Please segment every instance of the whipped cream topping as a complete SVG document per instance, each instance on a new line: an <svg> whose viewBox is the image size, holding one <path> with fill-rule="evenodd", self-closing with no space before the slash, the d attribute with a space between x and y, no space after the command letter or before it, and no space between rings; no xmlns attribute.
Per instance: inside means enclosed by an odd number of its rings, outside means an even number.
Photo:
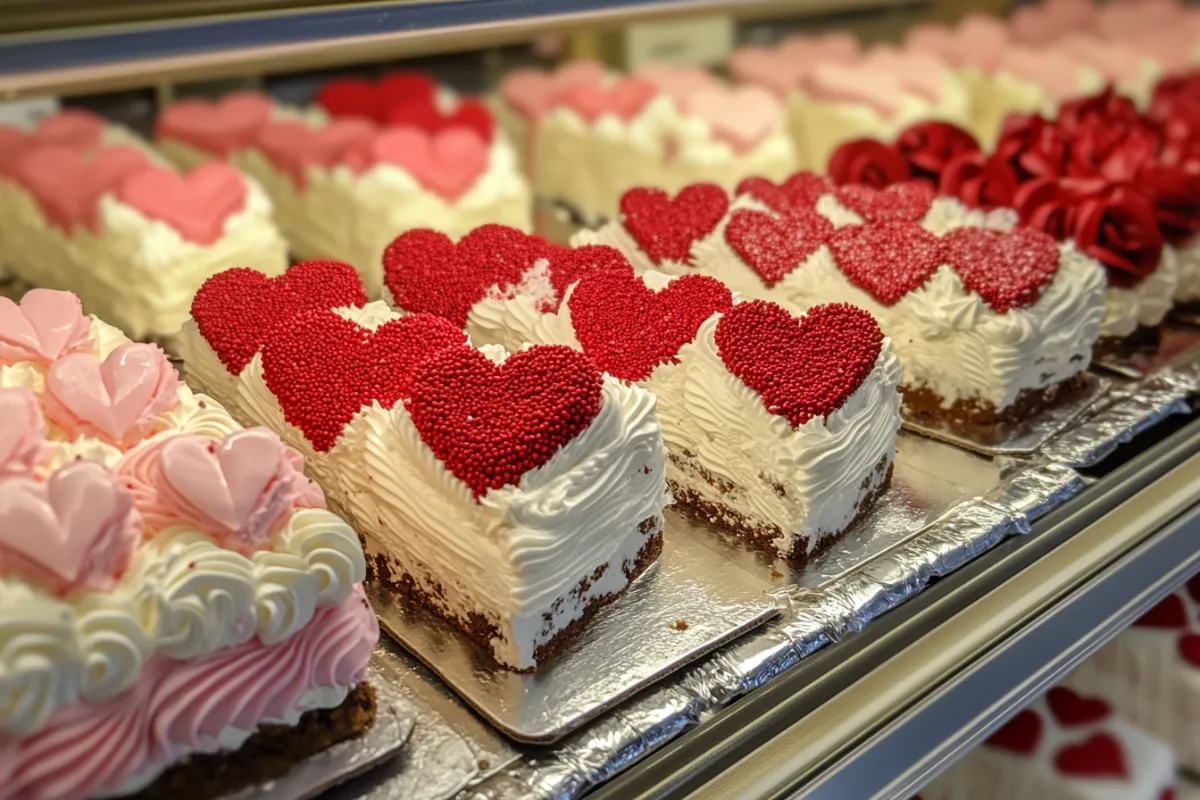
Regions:
<svg viewBox="0 0 1200 800"><path fill-rule="evenodd" d="M1153 272L1133 287L1108 286L1104 299L1104 313L1099 335L1106 337L1125 337L1134 333L1139 326L1152 327L1159 325L1172 307L1180 278L1179 259L1174 247L1165 244L1159 264Z"/></svg>
<svg viewBox="0 0 1200 800"><path fill-rule="evenodd" d="M1003 231L1012 230L1019 222L1017 213L1013 209L999 208L989 211L971 208L956 198L947 196L935 196L932 201L930 207L919 223L926 229L939 236L957 228L974 227ZM828 193L819 197L815 205L816 211L830 221L837 228L865 223L863 217L840 203L835 194Z"/></svg>
<svg viewBox="0 0 1200 800"><path fill-rule="evenodd" d="M1193 303L1200 301L1200 235L1196 235L1186 242L1175 248L1178 266L1178 280L1174 298L1176 302Z"/></svg>

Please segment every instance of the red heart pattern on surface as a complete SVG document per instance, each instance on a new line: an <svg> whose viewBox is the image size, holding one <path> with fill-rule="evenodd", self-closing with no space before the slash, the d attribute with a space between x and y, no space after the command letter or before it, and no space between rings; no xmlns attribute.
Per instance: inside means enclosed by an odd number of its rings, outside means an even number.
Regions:
<svg viewBox="0 0 1200 800"><path fill-rule="evenodd" d="M449 128L432 133L413 127L389 128L378 134L369 147L369 156L372 162L383 162L398 165L411 174L416 181L449 202L454 202L465 193L486 170L488 163L487 143L474 131L463 127Z"/></svg>
<svg viewBox="0 0 1200 800"><path fill-rule="evenodd" d="M136 209L149 219L160 220L175 229L185 239L201 245L212 245L223 235L227 219L244 208L248 189L245 178L234 168L223 163L205 163L185 175L181 175L169 169L152 167L140 170L126 177L116 188L116 196L122 202Z"/></svg>
<svg viewBox="0 0 1200 800"><path fill-rule="evenodd" d="M1111 715L1112 709L1106 702L1099 698L1086 698L1065 687L1057 686L1048 691L1046 697L1047 703L1055 719L1065 727L1074 727L1102 721Z"/></svg>
<svg viewBox="0 0 1200 800"><path fill-rule="evenodd" d="M644 253L658 266L667 260L686 262L689 258L692 245L713 231L727 211L729 202L725 191L715 184L694 184L683 189L673 198L662 190L643 188L630 189L622 197L620 203L621 222Z"/></svg>
<svg viewBox="0 0 1200 800"><path fill-rule="evenodd" d="M941 240L914 222L890 222L876 224L843 226L830 235L829 245L840 270L852 283L870 294L883 305L892 306L909 292L923 285L934 273L943 261L943 248Z"/></svg>
<svg viewBox="0 0 1200 800"><path fill-rule="evenodd" d="M492 112L480 101L472 99L462 100L451 112L443 112L433 100L427 101L408 102L395 105L386 113L385 123L392 126L406 126L418 128L430 134L436 134L449 129L461 127L475 132L484 142L489 144L493 141L495 133L495 121Z"/></svg>
<svg viewBox="0 0 1200 800"><path fill-rule="evenodd" d="M1056 769L1066 775L1094 778L1127 778L1128 772L1124 752L1119 741L1107 733L1099 732L1094 734L1082 743L1063 746L1056 755L1055 760Z"/></svg>
<svg viewBox="0 0 1200 800"><path fill-rule="evenodd" d="M946 260L959 276L966 290L978 294L995 311L1002 314L1014 308L1027 307L1037 301L1042 291L1053 279L1058 270L1059 248L1054 238L1031 228L1019 227L1009 232L967 227L950 230L943 238Z"/></svg>
<svg viewBox="0 0 1200 800"><path fill-rule="evenodd" d="M377 127L367 119L350 117L331 121L323 127L311 127L297 120L284 120L268 123L257 132L256 145L276 168L288 174L299 189L307 186L307 168L312 165L327 168L346 161L348 156L364 150L377 134ZM356 165L349 164L353 170Z"/></svg>
<svg viewBox="0 0 1200 800"><path fill-rule="evenodd" d="M280 404L286 420L301 430L314 449L321 453L333 447L348 421L364 406L376 400L387 409L411 394L415 369L435 352L467 342L463 332L444 319L427 314L412 314L386 323L372 332L328 309L313 309L294 316L289 325L278 327L262 349L263 380Z"/></svg>
<svg viewBox="0 0 1200 800"><path fill-rule="evenodd" d="M1183 599L1177 595L1172 594L1164 598L1160 603L1153 607L1132 624L1139 627L1145 627L1182 630L1188 628L1188 619L1187 610Z"/></svg>
<svg viewBox="0 0 1200 800"><path fill-rule="evenodd" d="M860 309L844 304L830 304L813 307L801 318L792 317L783 307L768 302L754 301L733 306L717 323L715 338L721 359L732 374L761 396L767 411L785 418L795 428L814 418L823 418L839 408L858 388L873 369L882 346L883 334L873 317Z"/></svg>
<svg viewBox="0 0 1200 800"><path fill-rule="evenodd" d="M297 265L282 275L272 278L249 268L236 268L217 274L205 282L196 293L191 306L191 314L201 334L231 374L238 375L267 340L275 326L308 309L328 309L347 306L364 306L366 297L358 274L351 265L333 261L311 260Z"/></svg>
<svg viewBox="0 0 1200 800"><path fill-rule="evenodd" d="M624 380L635 381L646 379L659 364L677 362L677 353L683 345L693 340L700 325L714 313L726 311L732 306L732 296L728 288L713 278L695 275L679 277L658 293L652 290L630 270L608 270L590 273L581 280L568 302L575 333L585 353L605 372Z"/></svg>
<svg viewBox="0 0 1200 800"><path fill-rule="evenodd" d="M1200 635L1192 634L1185 634L1179 638L1177 645L1177 649L1180 655L1187 663L1196 668L1200 668Z"/></svg>
<svg viewBox="0 0 1200 800"><path fill-rule="evenodd" d="M408 407L414 424L421 437L448 470L466 484L478 500L490 490L518 483L524 473L541 466L590 425L601 407L603 377L585 354L564 346L536 346L510 356L501 366L493 363L480 351L466 347L447 348L430 357L418 370Z"/></svg>
<svg viewBox="0 0 1200 800"><path fill-rule="evenodd" d="M1025 709L1020 712L987 739L986 744L991 747L1020 755L1029 755L1036 751L1041 739L1044 723L1039 714L1033 710Z"/></svg>
<svg viewBox="0 0 1200 800"><path fill-rule="evenodd" d="M755 177L744 179L737 186L735 194L752 197L780 214L788 214L799 210L810 211L814 209L818 199L823 195L832 192L834 188L832 183L827 177L803 171L794 174L778 185L765 178Z"/></svg>
<svg viewBox="0 0 1200 800"><path fill-rule="evenodd" d="M772 287L800 265L822 245L826 243L833 231L833 225L824 217L811 210L801 210L797 208L785 217L776 217L766 212L743 209L734 212L725 230L725 239L731 248L762 280L765 286Z"/></svg>
<svg viewBox="0 0 1200 800"><path fill-rule="evenodd" d="M315 100L332 118L361 117L382 123L395 105L413 103L433 103L437 90L437 84L425 74L413 72L396 72L376 82L359 78L344 78L327 82L316 93Z"/></svg>
<svg viewBox="0 0 1200 800"><path fill-rule="evenodd" d="M921 182L900 182L881 189L859 184L847 184L836 189L836 197L841 204L858 214L867 222L919 222L930 210L935 193L932 188Z"/></svg>

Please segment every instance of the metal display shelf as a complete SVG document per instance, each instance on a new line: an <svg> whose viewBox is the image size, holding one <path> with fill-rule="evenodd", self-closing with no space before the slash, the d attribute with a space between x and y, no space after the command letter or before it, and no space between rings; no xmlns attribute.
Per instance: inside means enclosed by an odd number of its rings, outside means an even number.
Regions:
<svg viewBox="0 0 1200 800"><path fill-rule="evenodd" d="M543 32L569 32L674 16L721 13L735 16L816 14L923 4L921 0L382 0L353 3L298 4L280 11L276 2L241 3L213 0L197 4L202 8L240 12L143 19L130 23L59 28L0 36L0 99L50 93L86 93L147 86L163 82L209 79L239 74L307 70L526 41ZM80 19L113 19L113 15L96 17L107 6L114 13L121 7L112 3L84 4L91 14ZM60 17L81 4L68 2Z"/></svg>
<svg viewBox="0 0 1200 800"><path fill-rule="evenodd" d="M1157 441L1125 453L1081 495L1034 524L1032 534L1010 540L930 587L854 636L825 649L589 795L596 800L638 798L815 798L819 800L903 799L912 797L917 789L1200 568L1200 419L1193 417L1146 436Z"/></svg>

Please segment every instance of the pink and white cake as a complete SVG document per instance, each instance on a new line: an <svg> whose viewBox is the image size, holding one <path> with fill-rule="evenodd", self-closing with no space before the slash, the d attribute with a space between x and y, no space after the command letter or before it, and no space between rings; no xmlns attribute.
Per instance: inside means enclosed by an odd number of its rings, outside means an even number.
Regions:
<svg viewBox="0 0 1200 800"><path fill-rule="evenodd" d="M217 403L184 387L157 346L129 342L118 330L82 314L78 299L70 293L36 289L18 303L0 297L0 598L5 643L0 672L6 700L0 707L0 799L68 800L149 792L156 797L180 781L204 796L224 795L250 777L234 756L242 746L267 748L287 762L302 759L323 745L359 734L374 717L374 693L361 683L379 631L360 584L367 570L357 535L342 520L325 510L322 492L303 475L303 458L267 429L243 430ZM224 769L197 769L192 754L230 755Z"/></svg>
<svg viewBox="0 0 1200 800"><path fill-rule="evenodd" d="M742 178L758 173L781 179L796 168L796 154L787 130L782 103L769 92L755 87L730 87L700 71L656 66L625 76L599 74L586 69L557 73L538 79L525 72L510 76L501 84L500 97L506 118L520 117L526 127L531 156L529 163L536 196L564 202L589 219L612 218L618 213L620 197L629 188L643 184L656 185L672 191L702 179L732 189Z"/></svg>
<svg viewBox="0 0 1200 800"><path fill-rule="evenodd" d="M190 381L229 397L231 410L243 419L261 421L304 454L311 473L362 534L378 581L447 619L508 669L530 671L545 663L572 634L584 628L595 609L614 599L658 557L666 494L665 452L652 393L603 376L584 355L566 347L536 347L512 354L499 347L471 348L460 327L428 313L399 315L380 302L367 303L353 268L332 262L307 262L268 282L250 270L233 270L214 277L198 292L180 341Z"/></svg>
<svg viewBox="0 0 1200 800"><path fill-rule="evenodd" d="M275 104L263 94L237 93L216 102L189 99L167 108L158 119L155 137L162 150L176 163L189 165L217 159L226 160L260 182L274 202L277 219L294 257L302 259L341 257L358 268L370 296L377 297L381 288L380 259L383 249L399 231L428 226L456 237L488 221L530 230L532 222L529 188L518 167L516 153L486 107L474 99L454 97L422 76L410 76L409 85L423 82L427 93L415 92L408 102L388 107L378 96L388 85L333 84L319 95L324 106L302 109Z"/></svg>
<svg viewBox="0 0 1200 800"><path fill-rule="evenodd" d="M1182 766L1193 771L1200 768L1200 745L1195 736L1196 723L1200 718L1200 600L1200 579L1193 578L1186 587L1170 595L1080 666L1068 679L1068 683L1080 691L1098 695L1113 705L1121 715L1170 744Z"/></svg>
<svg viewBox="0 0 1200 800"><path fill-rule="evenodd" d="M127 131L86 112L69 111L44 119L35 131L0 129L0 212L6 220L0 231L0 266L32 285L73 290L88 308L139 339L171 336L185 320L190 296L207 277L236 264L252 262L273 275L287 268L286 247L272 221L270 201L257 185L226 165L210 165L184 172L173 170L154 150Z"/></svg>
<svg viewBox="0 0 1200 800"><path fill-rule="evenodd" d="M1114 714L1111 706L1099 698L1082 696L1060 685L1022 711L985 742L920 791L921 800L1117 800L1172 800L1175 795L1175 759L1168 745Z"/></svg>

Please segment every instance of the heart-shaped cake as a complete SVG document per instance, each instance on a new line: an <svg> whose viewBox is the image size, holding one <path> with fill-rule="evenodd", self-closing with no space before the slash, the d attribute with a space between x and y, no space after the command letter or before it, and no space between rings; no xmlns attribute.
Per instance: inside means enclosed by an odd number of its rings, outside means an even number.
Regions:
<svg viewBox="0 0 1200 800"><path fill-rule="evenodd" d="M673 198L662 190L641 188L631 189L622 196L620 204L621 222L637 244L657 266L665 261L688 262L692 245L713 231L726 213L729 203L727 193L716 184L694 184L683 189Z"/></svg>
<svg viewBox="0 0 1200 800"><path fill-rule="evenodd" d="M943 241L914 222L888 222L886 223L845 226L834 231L829 239L829 247L839 268L851 283L867 292L885 306L894 305L905 295L925 284L943 262L945 251Z"/></svg>
<svg viewBox="0 0 1200 800"><path fill-rule="evenodd" d="M827 243L834 227L827 219L810 209L793 208L786 216L778 217L766 212L744 209L734 211L725 229L726 242L745 264L758 275L766 287L772 287L798 267L821 246Z"/></svg>

